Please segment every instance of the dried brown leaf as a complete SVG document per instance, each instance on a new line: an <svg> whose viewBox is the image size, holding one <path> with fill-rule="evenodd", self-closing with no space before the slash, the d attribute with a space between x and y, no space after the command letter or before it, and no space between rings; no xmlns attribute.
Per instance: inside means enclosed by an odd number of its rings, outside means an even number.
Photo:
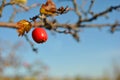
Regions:
<svg viewBox="0 0 120 80"><path fill-rule="evenodd" d="M18 22L17 23L18 28L17 31L19 34L18 36L22 36L26 33L24 32L28 33L32 27L32 25L29 21L25 20L21 20Z"/></svg>
<svg viewBox="0 0 120 80"><path fill-rule="evenodd" d="M47 15L48 17L48 15L51 16L55 15L56 13L56 9L57 11L55 3L51 0L47 0L47 1L44 5L43 3L40 9L40 13L43 14Z"/></svg>

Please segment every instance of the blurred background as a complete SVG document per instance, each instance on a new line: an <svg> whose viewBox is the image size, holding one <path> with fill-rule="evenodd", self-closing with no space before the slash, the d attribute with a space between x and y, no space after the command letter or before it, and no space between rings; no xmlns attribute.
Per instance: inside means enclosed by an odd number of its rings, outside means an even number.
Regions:
<svg viewBox="0 0 120 80"><path fill-rule="evenodd" d="M120 80L120 31L115 31L112 35L110 32L108 27L97 29L99 28L85 28L80 32L79 33L80 38L80 42L75 41L73 37L72 37L68 34L61 34L47 30L48 36L48 41L42 44L38 44L34 42L31 36L32 29L28 34L29 39L36 45L34 46L38 48L38 52L37 54L32 51L31 47L24 37L18 37L18 35L15 29L5 28L0 27L0 80ZM92 10L96 12L96 13L104 10L110 6L118 5L119 4L120 6L120 1L118 0L96 0ZM18 22L20 20L25 19L29 20L29 18L39 14L40 5L28 11L24 11L17 14L16 15L14 19L14 22ZM78 19L74 12L75 11L69 11L68 13L55 17L60 23L75 23ZM101 17L93 22L101 24L106 22L108 23L112 23L117 20L120 21L120 12L112 11L114 12L107 14L111 17L108 19L103 18L105 17ZM13 7L12 6L8 6L4 8L2 16L0 19L0 22L8 22L13 11ZM68 5L69 7L73 7L72 2L68 0L64 1L57 0L53 0L55 3L57 7L64 6ZM31 4L38 3L42 4L46 2L46 0L28 0L26 4L24 5L30 6ZM86 9L88 8L87 4L90 4L90 0L84 0L86 1L85 8ZM81 0L77 0L77 3L81 5L82 1ZM2 2L2 1L3 0L0 0L0 6ZM8 2L11 0L5 0ZM16 8L19 9L18 5Z"/></svg>

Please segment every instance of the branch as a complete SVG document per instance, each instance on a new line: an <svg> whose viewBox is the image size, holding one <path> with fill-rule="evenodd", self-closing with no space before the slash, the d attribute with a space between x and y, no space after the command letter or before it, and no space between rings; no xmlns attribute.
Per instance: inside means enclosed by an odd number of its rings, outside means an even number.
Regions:
<svg viewBox="0 0 120 80"><path fill-rule="evenodd" d="M8 28L12 28L17 29L18 27L16 23L3 22L0 22L0 27Z"/></svg>
<svg viewBox="0 0 120 80"><path fill-rule="evenodd" d="M23 4L17 4L10 2L6 3L6 2L7 1L3 0L2 5L0 7L0 18L2 16L2 12L3 8L4 8L9 5L17 5L26 11L27 11L38 6L39 6L41 5L37 3L35 4L30 5L32 6L27 6Z"/></svg>
<svg viewBox="0 0 120 80"><path fill-rule="evenodd" d="M83 28L87 27L85 28L98 28L107 27L111 27L115 25L118 26L120 26L120 24L116 23L112 24L107 23L109 24L84 24L79 27Z"/></svg>
<svg viewBox="0 0 120 80"><path fill-rule="evenodd" d="M51 30L51 29L56 31L56 32L60 32L56 30L56 29L60 28L64 28L64 29L77 31L79 27L82 28L95 28L96 27L97 28L106 27L110 26L109 27L116 25L116 26L120 26L120 24L117 22L116 22L112 24L109 23L105 24L81 24L80 26L76 26L76 24L62 24L55 22L57 23L53 23L52 21L47 21L46 24L42 24L42 22L36 22L36 27L42 27L43 26L47 29ZM0 27L8 28L12 28L17 29L18 27L16 23L2 22L0 22ZM63 32L61 32L59 33L63 33L65 31L61 31ZM34 28L34 23L32 25ZM70 33L69 31L68 33ZM65 33L66 33L67 32L65 32Z"/></svg>
<svg viewBox="0 0 120 80"><path fill-rule="evenodd" d="M79 26L82 28L86 27L89 28L99 28L106 27L110 27L110 32L113 33L116 31L120 31L120 22L119 24L116 20L116 22L112 24L107 23L109 24L86 24ZM119 27L119 28L118 29L118 27Z"/></svg>
<svg viewBox="0 0 120 80"><path fill-rule="evenodd" d="M76 0L73 0L73 3L76 14L81 18L82 16L80 12L79 11L79 10Z"/></svg>
<svg viewBox="0 0 120 80"><path fill-rule="evenodd" d="M82 24L79 26L78 26L75 24L61 24L57 22L52 21L54 22L46 20L46 23L45 24L41 24L44 22L36 22L36 24L33 23L32 26L35 27L33 26L38 27L43 27L49 30L52 30L58 33L70 34L75 40L79 42L80 39L79 38L78 32L80 31L79 28L97 28L108 27L108 26L112 29L110 30L111 32L112 33L117 30L120 30L116 28L118 27L116 26L120 26L120 24L117 22L116 22L113 24L108 24L110 23L106 24ZM0 27L13 28L17 29L18 27L16 23L9 23L5 22L7 23L3 22L0 22ZM33 43L31 42L27 36L28 35L24 35L27 41L28 41L31 46L33 51L37 53L37 48L35 48ZM61 29L58 28L62 28L64 29L62 32Z"/></svg>
<svg viewBox="0 0 120 80"><path fill-rule="evenodd" d="M35 8L36 7L41 5L39 4L32 4L31 6L27 6L22 4L16 4L25 10L26 11L30 10L31 8Z"/></svg>
<svg viewBox="0 0 120 80"><path fill-rule="evenodd" d="M120 8L120 5L116 5L118 6L114 6L109 8L104 11L97 14L93 15L94 16L88 19L84 19L80 21L82 22L90 22L97 19L97 18L106 14L113 11L114 10L116 10Z"/></svg>

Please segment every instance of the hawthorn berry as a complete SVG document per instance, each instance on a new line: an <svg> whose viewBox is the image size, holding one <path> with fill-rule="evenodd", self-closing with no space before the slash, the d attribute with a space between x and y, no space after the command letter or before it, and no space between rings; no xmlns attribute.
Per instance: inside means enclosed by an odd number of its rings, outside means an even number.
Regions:
<svg viewBox="0 0 120 80"><path fill-rule="evenodd" d="M32 36L33 40L37 43L43 43L47 41L48 37L48 36L44 28L35 28L32 32Z"/></svg>

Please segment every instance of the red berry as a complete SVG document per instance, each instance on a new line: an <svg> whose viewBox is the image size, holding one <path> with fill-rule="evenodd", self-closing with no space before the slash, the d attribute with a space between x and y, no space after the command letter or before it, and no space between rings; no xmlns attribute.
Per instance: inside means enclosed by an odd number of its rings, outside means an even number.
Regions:
<svg viewBox="0 0 120 80"><path fill-rule="evenodd" d="M44 28L35 28L32 32L32 36L33 40L37 43L42 43L47 41L48 37L46 32Z"/></svg>

